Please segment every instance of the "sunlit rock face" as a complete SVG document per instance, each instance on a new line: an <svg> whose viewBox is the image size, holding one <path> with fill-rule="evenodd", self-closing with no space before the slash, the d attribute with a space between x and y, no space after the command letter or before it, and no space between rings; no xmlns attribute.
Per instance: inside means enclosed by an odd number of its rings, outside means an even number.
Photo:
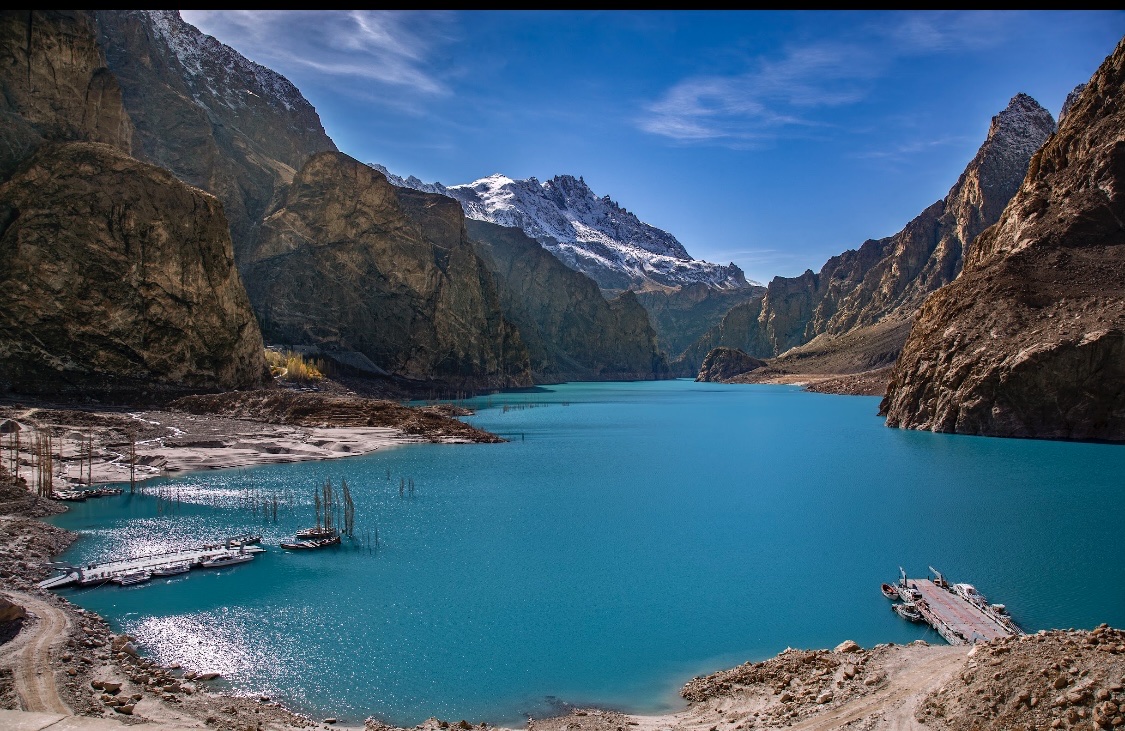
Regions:
<svg viewBox="0 0 1125 731"><path fill-rule="evenodd" d="M503 316L494 279L467 239L461 207L448 197L392 186L383 174L341 153L326 152L313 156L279 197L275 208L266 217L244 267L247 289L268 341L359 352L385 372L406 379L439 381L453 388L476 389L531 385L528 353L516 326Z"/></svg>
<svg viewBox="0 0 1125 731"><path fill-rule="evenodd" d="M998 221L972 244L961 277L926 299L898 361L880 409L890 426L972 434L1063 439L1125 440L1125 104L1125 40L1071 102L1058 131L1033 158L1022 185Z"/></svg>
<svg viewBox="0 0 1125 731"><path fill-rule="evenodd" d="M45 143L0 189L0 388L17 392L130 399L204 390L258 387L267 376L261 334L234 264L231 242L220 202L212 196L185 184L166 171L133 159L105 143Z"/></svg>

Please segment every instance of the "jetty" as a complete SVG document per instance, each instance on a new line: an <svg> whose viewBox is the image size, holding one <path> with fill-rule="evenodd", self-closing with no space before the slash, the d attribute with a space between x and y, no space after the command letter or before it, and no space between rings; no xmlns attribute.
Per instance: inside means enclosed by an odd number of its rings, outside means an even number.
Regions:
<svg viewBox="0 0 1125 731"><path fill-rule="evenodd" d="M931 626L951 645L962 645L989 641L1005 637L1025 634L1008 613L1003 604L990 604L972 585L963 583L952 584L936 569L929 567L935 578L929 579L908 578L904 569L900 568L900 581L893 586L902 601L916 610L921 619Z"/></svg>
<svg viewBox="0 0 1125 731"><path fill-rule="evenodd" d="M62 573L39 583L39 587L45 589L55 589L74 584L86 586L97 586L111 582L125 575L147 572L184 563L193 569L201 567L204 562L227 556L263 553L265 549L246 541L247 536L240 536L215 543L176 551L152 554L115 561L78 566L65 564L58 567Z"/></svg>

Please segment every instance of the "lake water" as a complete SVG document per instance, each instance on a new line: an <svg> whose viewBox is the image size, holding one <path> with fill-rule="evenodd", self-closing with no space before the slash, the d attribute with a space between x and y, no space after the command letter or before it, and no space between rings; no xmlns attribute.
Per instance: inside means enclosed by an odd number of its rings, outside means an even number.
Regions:
<svg viewBox="0 0 1125 731"><path fill-rule="evenodd" d="M876 415L878 398L810 394L796 387L701 384L679 381L571 384L475 399L473 423L511 439L499 445L412 445L347 459L202 473L148 483L145 494L78 503L53 522L84 534L63 559L84 562L207 542L245 531L262 532L268 551L248 564L131 586L62 591L63 595L139 638L143 650L162 662L221 672L234 691L266 693L308 712L357 723L370 714L408 726L430 717L519 725L570 704L596 704L640 713L680 708L678 688L692 676L771 656L787 647L829 648L849 638L863 645L941 638L898 618L878 589L904 567L911 576L927 576L929 565L1005 604L1025 629L1125 624L1125 446L969 437L887 429ZM355 501L357 542L322 551L289 553L276 546L313 522L313 490L327 480L348 480ZM266 514L247 505L271 500Z"/></svg>

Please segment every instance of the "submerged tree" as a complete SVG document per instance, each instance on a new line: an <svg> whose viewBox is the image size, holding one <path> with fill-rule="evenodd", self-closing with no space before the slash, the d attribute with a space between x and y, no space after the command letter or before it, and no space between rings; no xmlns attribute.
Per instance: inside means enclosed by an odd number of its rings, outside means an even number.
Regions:
<svg viewBox="0 0 1125 731"><path fill-rule="evenodd" d="M354 538L354 503L351 497L350 490L346 481L342 479L341 484L341 489L343 496L344 533L350 538Z"/></svg>

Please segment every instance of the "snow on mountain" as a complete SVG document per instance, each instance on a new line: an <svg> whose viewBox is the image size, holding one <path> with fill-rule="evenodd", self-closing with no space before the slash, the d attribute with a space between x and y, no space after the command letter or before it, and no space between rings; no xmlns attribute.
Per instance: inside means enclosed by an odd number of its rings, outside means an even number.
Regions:
<svg viewBox="0 0 1125 731"><path fill-rule="evenodd" d="M516 180L497 174L467 184L448 186L439 183L427 184L413 176L405 178L392 174L384 166L373 164L394 185L445 195L458 200L469 218L521 229L571 268L587 274L605 289L643 289L652 285L677 286L702 282L720 289L733 289L749 286L743 272L733 263L725 266L693 259L673 235L643 222L607 196L597 197L581 178L562 174L542 183L535 178Z"/></svg>
<svg viewBox="0 0 1125 731"><path fill-rule="evenodd" d="M286 111L312 109L311 105L290 81L273 70L249 60L232 48L205 34L182 19L178 10L138 10L147 16L154 31L173 53L188 73L191 80L205 87L212 95L223 99L228 106L236 108L245 104L242 95L248 94L260 97L272 104L280 104ZM213 81L218 75L220 84ZM238 83L231 83L231 79L238 79ZM197 96L196 101L204 105Z"/></svg>

